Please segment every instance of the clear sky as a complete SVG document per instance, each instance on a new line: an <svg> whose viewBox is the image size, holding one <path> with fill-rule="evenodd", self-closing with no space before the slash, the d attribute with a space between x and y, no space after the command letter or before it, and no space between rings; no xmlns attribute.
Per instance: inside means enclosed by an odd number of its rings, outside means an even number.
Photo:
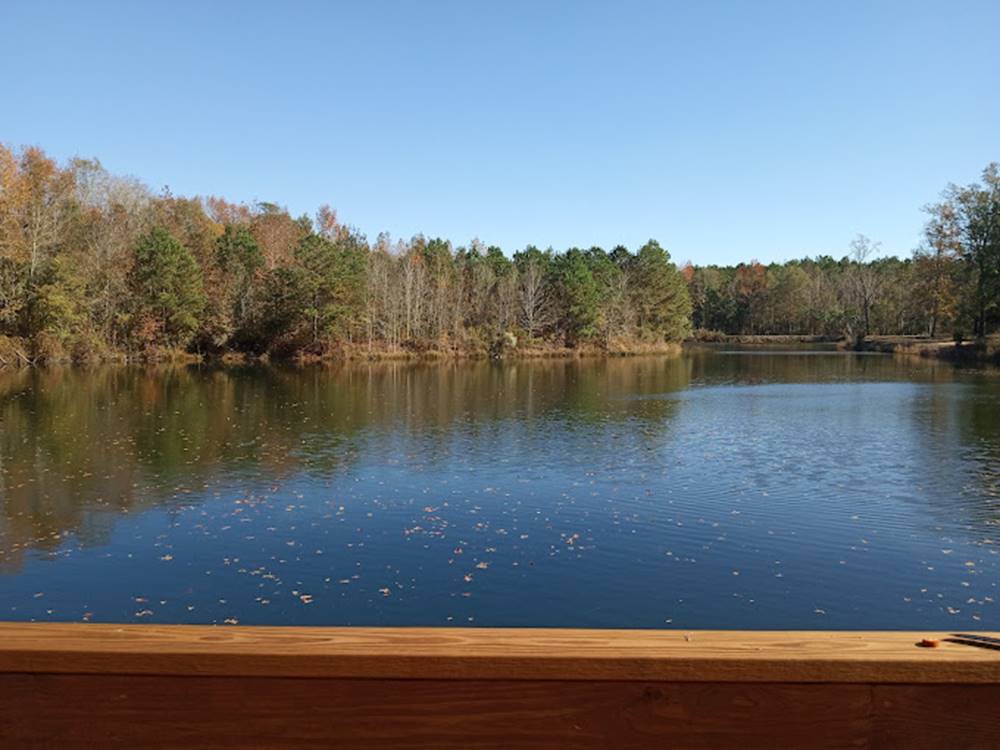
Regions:
<svg viewBox="0 0 1000 750"><path fill-rule="evenodd" d="M1000 160L1000 0L921 2L752 2L486 1L442 2L63 2L0 0L0 142L39 145L56 157L96 156L113 172L135 175L157 190L167 184L174 193L279 202L298 215L327 203L371 238L383 229L400 238L420 232L464 243L475 236L510 252L530 243L545 247L636 245L654 236L680 261L778 260L820 253L843 254L858 231L882 241L887 253L908 254L918 241L925 205L949 182L971 182L989 161Z"/></svg>

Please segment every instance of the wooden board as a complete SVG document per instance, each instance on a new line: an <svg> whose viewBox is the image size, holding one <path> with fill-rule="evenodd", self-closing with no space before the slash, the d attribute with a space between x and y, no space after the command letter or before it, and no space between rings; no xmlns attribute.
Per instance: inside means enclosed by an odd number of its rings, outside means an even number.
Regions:
<svg viewBox="0 0 1000 750"><path fill-rule="evenodd" d="M473 680L330 680L326 679L64 675L0 675L0 746L7 748L102 748L106 747L261 748L289 747L390 748L749 748L996 748L1000 730L1000 689L996 686L871 686L844 684L691 683Z"/></svg>
<svg viewBox="0 0 1000 750"><path fill-rule="evenodd" d="M0 748L148 747L221 748L326 747L349 748L825 748L992 748L1000 746L1000 650L949 643L947 633L778 632L216 627L0 623ZM924 637L942 638L941 648L927 649L914 645Z"/></svg>
<svg viewBox="0 0 1000 750"><path fill-rule="evenodd" d="M606 680L904 683L1000 683L1000 651L948 642L952 634L919 632L803 632L424 628L312 628L0 623L0 672L89 673L288 677ZM924 638L940 639L940 648L920 648L915 643Z"/></svg>

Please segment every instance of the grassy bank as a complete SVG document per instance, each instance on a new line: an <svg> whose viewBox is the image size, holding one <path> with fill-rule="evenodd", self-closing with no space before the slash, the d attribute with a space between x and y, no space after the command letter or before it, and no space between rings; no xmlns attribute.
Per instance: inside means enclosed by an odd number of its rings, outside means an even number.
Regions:
<svg viewBox="0 0 1000 750"><path fill-rule="evenodd" d="M429 342L397 346L357 344L342 344L321 349L304 349L279 357L264 354L259 356L236 352L202 353L190 352L179 349L153 349L140 352L105 351L87 352L85 356L76 356L70 351L39 351L24 339L0 337L0 369L38 366L93 365L114 363L125 364L193 364L203 362L221 362L227 364L282 362L303 364L332 362L389 361L434 361L491 359L502 360L517 360L553 358L610 357L678 354L682 348L679 343L630 340L615 340L605 343L582 343L575 346L543 341L488 346L478 345L453 345Z"/></svg>
<svg viewBox="0 0 1000 750"><path fill-rule="evenodd" d="M720 343L754 345L783 344L805 344L832 343L840 341L843 337L838 336L803 334L760 334L752 335L738 334L734 335L712 330L698 329L692 335L689 341L699 343Z"/></svg>

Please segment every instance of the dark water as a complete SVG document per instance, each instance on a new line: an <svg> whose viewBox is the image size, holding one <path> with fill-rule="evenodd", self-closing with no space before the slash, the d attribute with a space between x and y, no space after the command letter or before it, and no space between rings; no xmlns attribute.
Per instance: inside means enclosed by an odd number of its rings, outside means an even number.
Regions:
<svg viewBox="0 0 1000 750"><path fill-rule="evenodd" d="M944 364L828 352L696 350L677 358L415 365L389 364L296 370L273 368L0 372L0 619L183 623L594 626L713 628L1000 628L1000 376L956 371Z"/></svg>

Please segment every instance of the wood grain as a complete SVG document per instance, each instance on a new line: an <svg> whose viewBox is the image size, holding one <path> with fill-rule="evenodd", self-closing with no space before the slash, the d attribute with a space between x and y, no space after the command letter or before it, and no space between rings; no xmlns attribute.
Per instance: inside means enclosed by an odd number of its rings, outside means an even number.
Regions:
<svg viewBox="0 0 1000 750"><path fill-rule="evenodd" d="M0 678L0 737L7 737L7 747L166 747L511 748L644 748L649 747L836 748L865 747L873 730L869 688L855 685L819 686L699 683L466 681L432 680L329 680L205 677L7 675Z"/></svg>
<svg viewBox="0 0 1000 750"><path fill-rule="evenodd" d="M956 750L970 748L995 749L1000 746L1000 687L983 685L938 687L932 686L877 685L872 687L873 745L877 747L905 748L905 750L940 749Z"/></svg>
<svg viewBox="0 0 1000 750"><path fill-rule="evenodd" d="M785 682L947 684L1000 684L1000 651L948 642L949 634L930 632L790 632L414 628L306 628L0 623L0 673L48 673L297 677L301 678L609 680L643 680L677 682ZM942 640L940 648L921 648L915 645L922 637Z"/></svg>
<svg viewBox="0 0 1000 750"><path fill-rule="evenodd" d="M275 747L402 748L759 748L995 748L1000 734L1000 689L996 686L888 686L801 684L408 680L332 680L328 679L63 675L11 675L0 675L0 743L6 748L55 748L100 747L271 748Z"/></svg>

